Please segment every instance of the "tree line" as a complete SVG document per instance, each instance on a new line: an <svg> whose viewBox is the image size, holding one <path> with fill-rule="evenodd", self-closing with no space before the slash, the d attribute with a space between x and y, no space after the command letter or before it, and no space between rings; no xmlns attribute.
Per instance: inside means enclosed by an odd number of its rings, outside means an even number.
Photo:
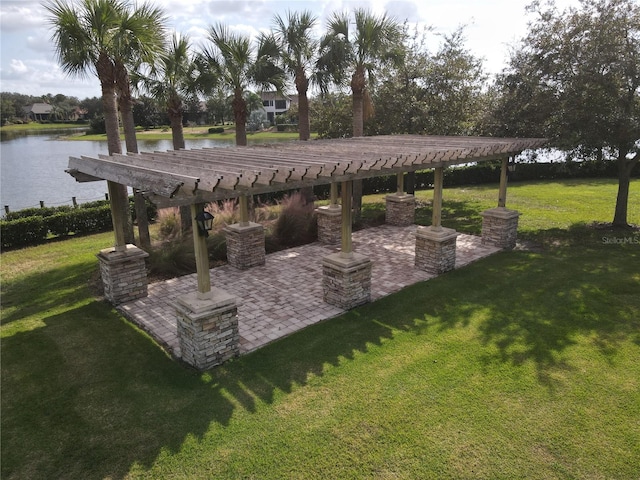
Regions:
<svg viewBox="0 0 640 480"><path fill-rule="evenodd" d="M560 10L553 3L534 1L528 8L532 17L526 37L512 48L506 69L490 81L483 69L482 60L473 56L465 46L464 29L444 36L436 53L425 47L429 29L421 31L386 14L376 15L362 8L331 14L320 37L314 35L319 20L310 11L292 11L272 19L272 29L255 37L239 34L220 22L210 26L205 44L196 49L188 36L176 32L167 39L167 19L164 12L150 3L139 4L123 0L83 0L73 3L55 0L45 3L60 66L70 75L95 74L101 84L103 109L110 153L120 153L118 111L123 121L127 151L137 151L133 113L137 98L153 98L164 109L172 129L174 148L185 148L182 130L184 115L199 100L231 102L237 145L246 145L246 124L250 113L246 92L259 90L292 91L299 97L296 115L301 140L307 140L312 127L324 137L406 133L450 135L545 136L551 145L579 158L613 159L619 163L619 192L613 223L626 225L629 182L640 148L640 6L633 0L583 0L579 6Z"/></svg>

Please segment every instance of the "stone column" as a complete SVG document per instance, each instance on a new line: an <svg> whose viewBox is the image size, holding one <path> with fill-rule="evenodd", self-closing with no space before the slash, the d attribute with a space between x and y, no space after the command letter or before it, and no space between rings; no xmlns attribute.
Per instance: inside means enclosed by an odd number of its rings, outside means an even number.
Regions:
<svg viewBox="0 0 640 480"><path fill-rule="evenodd" d="M330 205L326 206L318 207L315 211L317 215L318 235L318 239L321 243L334 245L340 243L341 239L342 215L341 210L339 205Z"/></svg>
<svg viewBox="0 0 640 480"><path fill-rule="evenodd" d="M145 259L149 254L134 245L128 244L123 248L114 247L101 250L97 256L99 260L101 275L104 287L104 294L108 301L115 305L117 305L147 296L147 280Z"/></svg>
<svg viewBox="0 0 640 480"><path fill-rule="evenodd" d="M228 360L239 355L239 331L238 326L237 299L231 295L219 289L212 289L207 298L203 298L197 291L179 297L176 305L178 334L182 356L182 360L200 370L204 370L223 363Z"/></svg>
<svg viewBox="0 0 640 480"><path fill-rule="evenodd" d="M433 202L432 225L428 227L418 227L416 234L415 259L415 266L420 269L436 275L449 271L455 268L456 251L456 241L458 234L454 229L441 227L442 196L443 190L443 167L437 167L434 172L434 187Z"/></svg>
<svg viewBox="0 0 640 480"><path fill-rule="evenodd" d="M420 269L436 275L449 271L455 268L456 253L456 241L458 234L455 230L447 228L429 226L431 227L418 227L416 234L415 261L415 266Z"/></svg>
<svg viewBox="0 0 640 480"><path fill-rule="evenodd" d="M265 242L264 227L260 224L249 222L245 224L239 223L227 226L224 230L226 241L228 263L238 269L243 270L256 266L265 264Z"/></svg>
<svg viewBox="0 0 640 480"><path fill-rule="evenodd" d="M514 248L516 244L518 223L520 212L502 207L497 207L480 213L483 218L482 225L482 243L509 250Z"/></svg>
<svg viewBox="0 0 640 480"><path fill-rule="evenodd" d="M385 222L388 224L401 227L413 225L415 221L415 196L403 193L397 193L386 196L386 201Z"/></svg>
<svg viewBox="0 0 640 480"><path fill-rule="evenodd" d="M352 247L352 198L352 181L345 181L342 185L342 206L341 251L323 258L323 298L326 303L345 309L350 309L370 301L371 293L371 261L363 255L353 252Z"/></svg>
<svg viewBox="0 0 640 480"><path fill-rule="evenodd" d="M484 211L480 214L483 218L482 225L482 243L509 250L514 248L516 244L518 222L520 213L506 208L507 185L508 181L509 158L505 156L502 160L498 201L498 207Z"/></svg>
<svg viewBox="0 0 640 480"><path fill-rule="evenodd" d="M404 172L397 173L397 193L386 196L385 223L396 226L408 226L413 224L415 219L415 196L404 193Z"/></svg>
<svg viewBox="0 0 640 480"><path fill-rule="evenodd" d="M335 253L324 258L322 263L323 269L323 300L330 304L347 310L369 302L371 297L371 276L372 262L362 254L353 253L347 257L340 253Z"/></svg>

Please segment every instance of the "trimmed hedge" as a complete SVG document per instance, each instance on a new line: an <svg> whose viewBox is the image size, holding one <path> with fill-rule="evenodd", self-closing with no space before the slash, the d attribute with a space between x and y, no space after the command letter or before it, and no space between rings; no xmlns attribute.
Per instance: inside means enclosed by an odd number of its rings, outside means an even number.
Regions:
<svg viewBox="0 0 640 480"><path fill-rule="evenodd" d="M8 213L5 218L0 221L0 232L2 248L18 248L45 242L49 238L72 234L79 235L102 232L112 229L110 202L104 200L81 204L76 208L68 206L37 208L30 208ZM154 220L158 214L155 206L147 202L147 213L149 220ZM132 217L135 219L135 210L132 197L130 203Z"/></svg>
<svg viewBox="0 0 640 480"><path fill-rule="evenodd" d="M224 133L224 127L212 127L208 129L208 133L211 134L220 134Z"/></svg>

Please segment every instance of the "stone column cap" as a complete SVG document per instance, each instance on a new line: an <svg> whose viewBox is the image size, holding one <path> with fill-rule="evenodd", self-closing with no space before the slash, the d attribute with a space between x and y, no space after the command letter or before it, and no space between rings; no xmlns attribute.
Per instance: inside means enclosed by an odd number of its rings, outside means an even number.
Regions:
<svg viewBox="0 0 640 480"><path fill-rule="evenodd" d="M341 205L334 206L328 205L326 206L322 206L315 208L315 212L319 214L331 216L341 216L342 212L342 210Z"/></svg>
<svg viewBox="0 0 640 480"><path fill-rule="evenodd" d="M390 194L385 197L386 202L387 201L398 202L411 202L415 201L415 196L411 194L407 194L405 193L401 194L393 193L395 194Z"/></svg>
<svg viewBox="0 0 640 480"><path fill-rule="evenodd" d="M344 255L341 251L327 256L322 259L323 266L324 265L335 267L345 270L356 269L367 264L371 263L371 260L365 255L354 252L348 255Z"/></svg>
<svg viewBox="0 0 640 480"><path fill-rule="evenodd" d="M515 210L508 209L505 207L496 207L491 209L486 210L480 213L481 216L490 216L505 219L510 219L516 217L520 217L521 213Z"/></svg>
<svg viewBox="0 0 640 480"><path fill-rule="evenodd" d="M132 244L127 244L123 250L120 250L115 247L111 247L103 249L97 254L97 257L111 263L125 262L137 258L143 259L149 256L149 254L143 250Z"/></svg>
<svg viewBox="0 0 640 480"><path fill-rule="evenodd" d="M453 229L449 228L441 227L436 227L432 226L424 227L420 226L416 231L416 236L425 238L434 241L438 241L442 242L453 239L457 238L459 235L459 233Z"/></svg>
<svg viewBox="0 0 640 480"><path fill-rule="evenodd" d="M192 318L204 317L210 315L215 311L229 309L238 306L239 302L238 298L221 289L213 288L209 293L208 298L203 298L203 295L196 291L178 297L175 307L181 310L185 309L189 311Z"/></svg>
<svg viewBox="0 0 640 480"><path fill-rule="evenodd" d="M228 230L241 233L249 231L258 230L264 230L264 226L261 224L253 222L249 222L245 225L238 223L232 224L225 227L224 230Z"/></svg>

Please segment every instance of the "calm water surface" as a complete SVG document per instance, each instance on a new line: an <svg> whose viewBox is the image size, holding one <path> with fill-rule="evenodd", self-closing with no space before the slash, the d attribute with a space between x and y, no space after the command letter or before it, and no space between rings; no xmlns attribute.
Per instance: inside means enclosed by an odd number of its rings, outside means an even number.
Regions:
<svg viewBox="0 0 640 480"><path fill-rule="evenodd" d="M72 196L77 198L78 203L104 199L107 188L106 181L83 183L79 183L65 171L70 156L95 156L108 153L106 141L71 141L61 140L58 133L50 131L44 134L1 135L0 140L0 204L9 206L11 211L32 207L39 207L41 200L47 206L72 205ZM149 141L138 140L139 151L160 151L172 149L171 140ZM229 146L233 143L228 142L206 139L186 141L186 148L196 148Z"/></svg>

